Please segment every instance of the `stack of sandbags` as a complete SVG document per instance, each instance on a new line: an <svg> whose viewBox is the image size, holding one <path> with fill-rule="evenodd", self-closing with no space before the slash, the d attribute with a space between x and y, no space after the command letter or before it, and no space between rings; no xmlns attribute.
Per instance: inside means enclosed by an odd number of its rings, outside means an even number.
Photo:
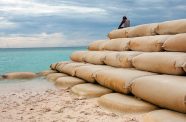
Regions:
<svg viewBox="0 0 186 122"><path fill-rule="evenodd" d="M142 52L130 51L121 52L111 51L77 51L73 53L72 52L71 59L71 60L79 62L85 62L93 64L98 64L96 65L105 64L110 66L119 67L127 68L131 68L133 67L132 62L132 58L140 54L142 54ZM56 69L58 69L57 66ZM60 71L59 69L58 71Z"/></svg>
<svg viewBox="0 0 186 122"><path fill-rule="evenodd" d="M74 52L71 56L71 62L62 62L51 65L51 69L84 80L90 83L96 83L111 90L125 94L132 94L140 99L158 106L164 108L184 113L186 112L186 103L185 105L186 91L186 81L185 77L186 71L186 25L186 18L181 20L177 20L159 23L145 24L133 27L125 28L112 31L108 35L111 40L102 40L96 41L90 44L87 51L80 51ZM96 90L93 85L88 86L81 84L73 87L76 94L90 95L92 89ZM108 97L102 97L104 98L102 103L106 104L109 103L107 106L112 105L119 109L117 106L118 102L113 100ZM120 94L122 97L115 97L119 99L124 97ZM124 104L123 108L128 107ZM169 74L167 75L160 75L162 74ZM61 79L66 79L62 77ZM123 104L122 102L118 104Z"/></svg>
<svg viewBox="0 0 186 122"><path fill-rule="evenodd" d="M110 39L123 38L138 37L145 36L162 35L168 35L173 34L186 33L186 19L181 19L179 20L167 21L159 23L145 24L132 27L125 28L111 31L108 35L108 36Z"/></svg>

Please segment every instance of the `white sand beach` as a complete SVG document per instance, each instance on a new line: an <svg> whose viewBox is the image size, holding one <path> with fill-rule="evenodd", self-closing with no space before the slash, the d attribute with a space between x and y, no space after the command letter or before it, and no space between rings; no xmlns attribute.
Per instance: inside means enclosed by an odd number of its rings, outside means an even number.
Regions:
<svg viewBox="0 0 186 122"><path fill-rule="evenodd" d="M1 81L0 88L0 122L18 122L22 121L27 122L81 122L134 122L140 122L141 115L131 114L127 114L115 113L105 109L101 108L97 103L97 98L87 99L80 97L76 96L71 93L70 89L56 88L52 83L45 80L46 79L39 78L39 79L16 81Z"/></svg>

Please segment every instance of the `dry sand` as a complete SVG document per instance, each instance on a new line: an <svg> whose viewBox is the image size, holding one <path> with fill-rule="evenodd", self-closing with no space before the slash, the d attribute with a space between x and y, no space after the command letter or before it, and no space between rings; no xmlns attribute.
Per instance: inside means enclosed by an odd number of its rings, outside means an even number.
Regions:
<svg viewBox="0 0 186 122"><path fill-rule="evenodd" d="M97 98L90 99L86 99L81 97L76 96L70 92L70 89L61 89L55 87L52 83L41 78L39 79L30 80L24 81L25 80L19 81L0 81L0 122L22 122L20 121L29 122L139 122L141 115L129 114L124 114L114 113L108 110L103 109L97 104L96 100Z"/></svg>

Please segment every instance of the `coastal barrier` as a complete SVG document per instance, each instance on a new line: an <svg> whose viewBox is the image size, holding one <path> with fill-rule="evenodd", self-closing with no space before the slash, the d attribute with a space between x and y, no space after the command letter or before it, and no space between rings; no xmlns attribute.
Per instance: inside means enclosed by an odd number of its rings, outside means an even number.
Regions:
<svg viewBox="0 0 186 122"><path fill-rule="evenodd" d="M115 30L111 31L108 35L110 39L100 40L91 43L88 47L88 51L76 51L71 56L71 61L55 63L51 65L51 69L83 80L88 83L90 83L107 88L120 95L113 95L108 93L100 97L101 100L97 102L102 106L125 112L129 111L132 112L138 111L133 109L137 102L133 102L135 96L136 97L146 103L156 105L151 109L146 109L151 112L146 114L144 121L150 120L155 121L157 117L157 121L163 120L171 115L172 120L184 120L184 117L179 118L178 116L186 116L186 100L185 102L186 95L186 52L186 19L178 20L168 21L159 23L145 24L127 28ZM83 94L87 94L91 91L83 90L90 87L78 87L79 90L71 90L76 94L81 95L79 92L83 91ZM146 110L145 106L138 107L139 111ZM153 110L158 108L169 109L169 110ZM131 109L130 110L126 103L134 103L130 105ZM133 98L128 99L126 95L128 95ZM76 88L77 84L71 88ZM170 112L174 110L178 112ZM163 114L158 117L161 112ZM84 86L84 83L79 85Z"/></svg>

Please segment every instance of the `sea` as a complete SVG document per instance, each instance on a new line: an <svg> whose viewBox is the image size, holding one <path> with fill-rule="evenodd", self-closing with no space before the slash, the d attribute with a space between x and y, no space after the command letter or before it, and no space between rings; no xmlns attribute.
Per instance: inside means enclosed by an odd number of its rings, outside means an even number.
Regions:
<svg viewBox="0 0 186 122"><path fill-rule="evenodd" d="M50 64L61 61L66 61L70 60L70 56L72 53L72 52L80 50L85 50L88 48L86 47L55 47L53 48L0 48L0 75L11 72L16 72L23 71L34 72L36 73L45 70L49 69Z"/></svg>

